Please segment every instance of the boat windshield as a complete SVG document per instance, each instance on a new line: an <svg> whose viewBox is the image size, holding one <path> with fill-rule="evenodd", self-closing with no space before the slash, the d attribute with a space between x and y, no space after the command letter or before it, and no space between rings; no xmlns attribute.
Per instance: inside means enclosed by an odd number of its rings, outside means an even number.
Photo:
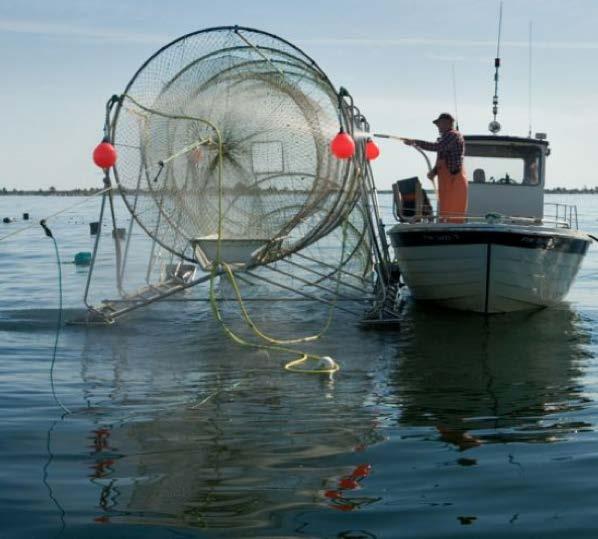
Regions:
<svg viewBox="0 0 598 539"><path fill-rule="evenodd" d="M468 171L472 171L471 179L473 183L486 183L510 185L539 185L541 181L541 151L538 147L530 145L519 145L515 144L505 145L477 144L469 141L466 145L466 157L465 164Z"/></svg>

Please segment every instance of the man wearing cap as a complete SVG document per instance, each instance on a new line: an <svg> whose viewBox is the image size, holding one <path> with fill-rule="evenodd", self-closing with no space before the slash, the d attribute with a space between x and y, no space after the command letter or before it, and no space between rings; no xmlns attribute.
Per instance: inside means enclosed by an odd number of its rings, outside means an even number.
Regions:
<svg viewBox="0 0 598 539"><path fill-rule="evenodd" d="M433 181L434 177L438 176L438 211L441 221L457 223L463 222L467 209L467 194L468 186L463 164L465 145L463 137L454 127L455 121L451 114L442 113L433 122L438 128L440 135L436 142L429 142L412 139L403 139L405 144L415 146L424 150L437 152L437 160L435 165L428 175L429 179Z"/></svg>

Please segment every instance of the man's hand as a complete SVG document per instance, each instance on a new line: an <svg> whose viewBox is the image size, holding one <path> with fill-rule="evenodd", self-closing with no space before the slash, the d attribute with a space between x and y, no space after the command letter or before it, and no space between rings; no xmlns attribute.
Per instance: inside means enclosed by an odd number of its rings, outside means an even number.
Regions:
<svg viewBox="0 0 598 539"><path fill-rule="evenodd" d="M402 138L403 143L409 146L414 146L415 144L415 140L413 139L406 138Z"/></svg>

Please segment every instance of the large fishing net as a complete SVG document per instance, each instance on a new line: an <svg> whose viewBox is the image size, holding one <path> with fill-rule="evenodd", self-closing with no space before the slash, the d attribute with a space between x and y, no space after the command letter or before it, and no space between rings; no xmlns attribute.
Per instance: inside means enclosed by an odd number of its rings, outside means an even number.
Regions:
<svg viewBox="0 0 598 539"><path fill-rule="evenodd" d="M331 155L328 144L341 126L348 128L345 114L333 86L317 64L294 46L270 34L244 28L227 27L202 31L182 37L154 54L137 72L121 97L112 125L112 137L120 155L114 174L127 207L140 226L160 245L173 254L206 266L215 258L232 264L245 253L251 253L246 265L265 264L285 257L321 239L347 218L360 195L358 175L351 160L340 160Z"/></svg>
<svg viewBox="0 0 598 539"><path fill-rule="evenodd" d="M125 207L115 203L111 192L102 200L101 223L106 199L110 202L114 258L98 253L99 234L84 300L94 315L109 323L134 310L187 290L188 294L168 301L209 301L216 317L233 339L250 347L284 343L285 339L261 335L251 318L256 314L262 323L272 318L276 304L289 320L288 300L309 302L312 318L317 312L314 301L328 306L319 329L325 333L335 309L359 316L385 300L376 277L381 263L377 205L371 172L364 155L365 139L357 134L370 130L346 89L337 91L317 64L293 45L273 35L245 28L223 27L189 34L160 49L141 66L123 93L108 101L105 133L118 150L118 160L112 171ZM356 137L355 157L341 160L332 154L330 144L341 128ZM93 269L104 260L116 261L116 282L101 271L90 288ZM109 287L115 283L119 298L106 300ZM129 229L117 229L125 219ZM303 319L303 308L296 312Z"/></svg>

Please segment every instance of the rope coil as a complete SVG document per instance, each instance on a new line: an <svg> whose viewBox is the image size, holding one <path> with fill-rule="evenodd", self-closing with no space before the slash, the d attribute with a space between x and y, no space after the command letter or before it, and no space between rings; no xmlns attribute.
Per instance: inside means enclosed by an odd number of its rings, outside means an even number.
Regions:
<svg viewBox="0 0 598 539"><path fill-rule="evenodd" d="M328 329L332 320L333 306L331 306L326 324L319 334L301 338L284 340L271 337L260 330L251 318L245 306L237 283L230 265L221 260L221 245L223 234L223 228L224 214L222 210L223 190L222 174L223 170L222 140L220 132L216 126L211 125L215 132L219 149L218 162L218 187L219 191L218 204L218 232L216 248L216 258L212 266L210 279L209 294L212 310L216 319L221 325L226 335L239 345L256 349L287 353L295 355L299 353L299 357L286 363L283 368L288 371L309 374L332 374L340 370L340 366L331 358L303 352L282 345L313 341L319 339ZM231 330L223 319L215 293L215 280L219 274L218 267L223 268L227 277L233 288L244 319L248 326L258 338L265 340L268 344L251 343ZM323 365L328 365L321 368L307 369L297 368L301 365L314 360ZM346 224L343 224L343 241L340 261L342 265L346 239ZM340 285L340 273L338 273L337 282L337 292Z"/></svg>

